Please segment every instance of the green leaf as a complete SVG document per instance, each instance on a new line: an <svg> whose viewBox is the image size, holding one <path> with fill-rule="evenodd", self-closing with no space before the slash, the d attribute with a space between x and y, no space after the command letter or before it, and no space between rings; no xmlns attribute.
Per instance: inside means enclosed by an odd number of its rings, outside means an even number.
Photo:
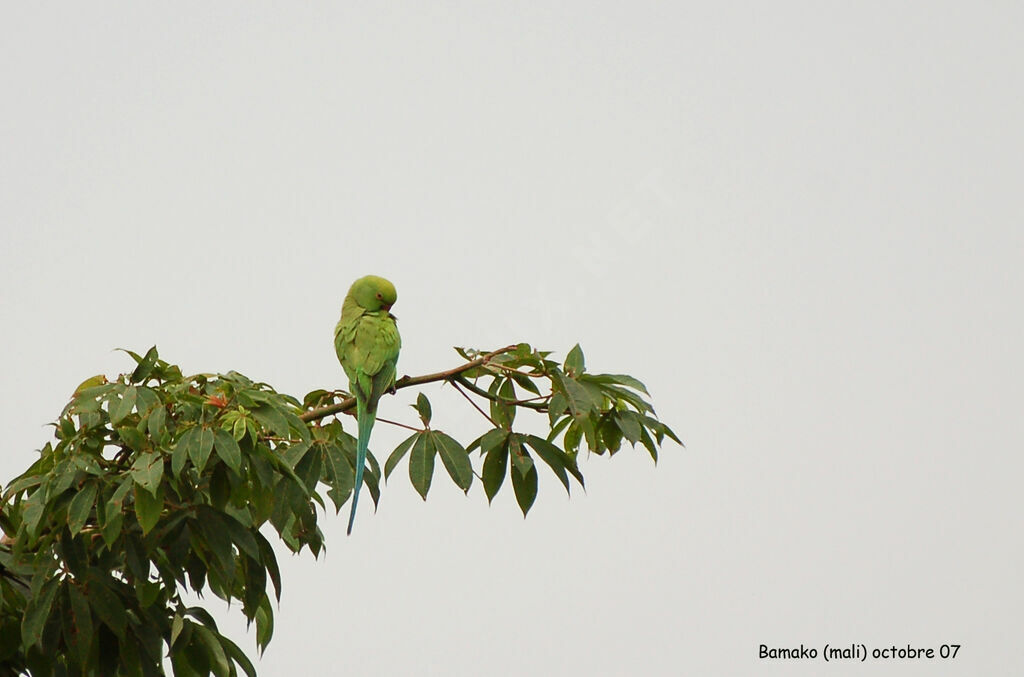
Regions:
<svg viewBox="0 0 1024 677"><path fill-rule="evenodd" d="M384 473L386 481L395 468L417 439L419 433L415 433L399 444L389 456L385 464Z"/></svg>
<svg viewBox="0 0 1024 677"><path fill-rule="evenodd" d="M655 463L656 464L658 460L658 455L657 448L650 436L646 428L643 428L641 436L641 442L648 451Z"/></svg>
<svg viewBox="0 0 1024 677"><path fill-rule="evenodd" d="M214 432L214 443L217 454L231 470L237 473L241 473L241 451L239 446L231 434L224 430L217 428Z"/></svg>
<svg viewBox="0 0 1024 677"><path fill-rule="evenodd" d="M179 613L174 615L172 623L170 641L170 647L173 649L186 626L184 617Z"/></svg>
<svg viewBox="0 0 1024 677"><path fill-rule="evenodd" d="M264 567L256 560L246 557L241 559L244 582L243 601L243 612L250 621L254 617L259 604L266 595L266 572Z"/></svg>
<svg viewBox="0 0 1024 677"><path fill-rule="evenodd" d="M68 525L71 535L73 536L78 534L86 522L94 504L97 491L97 485L94 479L83 484L70 503L68 509Z"/></svg>
<svg viewBox="0 0 1024 677"><path fill-rule="evenodd" d="M548 403L548 407L549 425L554 426L556 421L568 411L568 402L563 394L559 392L553 392L552 396Z"/></svg>
<svg viewBox="0 0 1024 677"><path fill-rule="evenodd" d="M188 450L189 456L194 466L201 472L204 468L209 457L212 452L214 439L213 431L205 425L199 428L198 442L190 441Z"/></svg>
<svg viewBox="0 0 1024 677"><path fill-rule="evenodd" d="M102 580L97 573L89 577L86 594L94 611L99 618L119 639L123 640L127 622L126 605Z"/></svg>
<svg viewBox="0 0 1024 677"><path fill-rule="evenodd" d="M441 431L434 431L432 435L435 446L448 473L457 486L467 492L471 486L473 477L473 471L468 452L454 439Z"/></svg>
<svg viewBox="0 0 1024 677"><path fill-rule="evenodd" d="M560 450L549 442L541 438L533 436L524 436L524 440L551 469L563 485L568 495L570 492L570 488L567 471L567 464L569 460Z"/></svg>
<svg viewBox="0 0 1024 677"><path fill-rule="evenodd" d="M633 445L640 441L642 430L638 414L632 411L625 410L614 413L614 420L616 425L622 433L625 438Z"/></svg>
<svg viewBox="0 0 1024 677"><path fill-rule="evenodd" d="M223 510L231 497L231 484L228 474L228 468L223 464L217 464L210 476L208 493L210 497L210 504L219 510Z"/></svg>
<svg viewBox="0 0 1024 677"><path fill-rule="evenodd" d="M5 491L0 498L0 503L4 503L15 496L19 492L33 487L42 483L45 478L41 475L33 475L27 476L23 475L7 486Z"/></svg>
<svg viewBox="0 0 1024 677"><path fill-rule="evenodd" d="M639 395L633 391L616 385L595 385L591 376L586 374L580 378L580 381L586 383L588 387L598 389L610 398L613 398L628 404L639 412L653 412L653 407Z"/></svg>
<svg viewBox="0 0 1024 677"><path fill-rule="evenodd" d="M412 448L409 464L409 474L411 482L421 496L425 500L430 487L434 466L434 457L436 450L430 433L418 433Z"/></svg>
<svg viewBox="0 0 1024 677"><path fill-rule="evenodd" d="M508 436L506 433L503 438L507 442L491 447L487 453L483 464L482 479L486 495L490 503L498 492L506 475L509 447L507 443Z"/></svg>
<svg viewBox="0 0 1024 677"><path fill-rule="evenodd" d="M513 379L517 385L536 395L540 395L541 393L539 389L533 380L533 379L521 372L513 372L508 375Z"/></svg>
<svg viewBox="0 0 1024 677"><path fill-rule="evenodd" d="M110 389L105 387L107 384L107 380L105 374L98 374L87 379L80 384L75 390L72 396L72 399L84 398L89 399L105 392Z"/></svg>
<svg viewBox="0 0 1024 677"><path fill-rule="evenodd" d="M354 474L351 467L348 463L341 448L336 444L332 442L323 446L323 467L326 471L328 484L332 487L328 490L328 495L336 507L336 514L348 499L352 492L354 483Z"/></svg>
<svg viewBox="0 0 1024 677"><path fill-rule="evenodd" d="M200 435L200 427L196 426L187 429L179 438L174 448L171 465L172 469L172 473L175 478L179 478L183 468L187 459L194 454L193 448L198 447Z"/></svg>
<svg viewBox="0 0 1024 677"><path fill-rule="evenodd" d="M565 398L570 410L574 417L578 417L598 408L598 403L594 401L589 391L582 384L558 371L553 371L554 383Z"/></svg>
<svg viewBox="0 0 1024 677"><path fill-rule="evenodd" d="M492 449L504 443L509 434L509 431L501 428L492 428L472 442L467 448L467 452L472 452L475 448L479 447L482 454L486 454Z"/></svg>
<svg viewBox="0 0 1024 677"><path fill-rule="evenodd" d="M149 442L145 436L134 426L122 426L117 428L117 434L118 438L134 451L143 451L150 446Z"/></svg>
<svg viewBox="0 0 1024 677"><path fill-rule="evenodd" d="M573 420L566 429L563 440L563 444L566 451L573 457L578 453L579 445L583 433L579 424Z"/></svg>
<svg viewBox="0 0 1024 677"><path fill-rule="evenodd" d="M490 400L490 416L496 425L505 429L510 429L515 419L516 413L516 406L505 403L517 400L513 383L510 379L504 378L496 379L489 389L489 394L497 396L497 400Z"/></svg>
<svg viewBox="0 0 1024 677"><path fill-rule="evenodd" d="M645 386L642 382L631 376L618 374L588 374L585 378L586 380L601 384L616 384L625 386L639 391L648 395L650 394Z"/></svg>
<svg viewBox="0 0 1024 677"><path fill-rule="evenodd" d="M194 632L201 642L206 646L211 665L211 669L216 677L230 677L231 673L231 665L220 643L214 633L204 625L197 624L194 628Z"/></svg>
<svg viewBox="0 0 1024 677"><path fill-rule="evenodd" d="M600 445L598 441L597 433L593 416L583 416L576 419L585 437L589 449L599 454L603 453L604 449Z"/></svg>
<svg viewBox="0 0 1024 677"><path fill-rule="evenodd" d="M565 488L565 494L569 495L569 479L568 475L565 471L565 464L560 454L552 454L550 449L543 445L551 445L547 440L541 440L544 444L533 448L544 462L548 464L552 471Z"/></svg>
<svg viewBox="0 0 1024 677"><path fill-rule="evenodd" d="M247 428L246 427L246 417L240 416L234 420L232 427L232 438L239 442L245 436Z"/></svg>
<svg viewBox="0 0 1024 677"><path fill-rule="evenodd" d="M109 414L110 421L111 425L116 425L128 415L129 415L134 407L136 398L136 390L135 386L128 386L120 398L121 399L111 400Z"/></svg>
<svg viewBox="0 0 1024 677"><path fill-rule="evenodd" d="M158 355L156 346L154 344L147 352L138 364L136 368L133 372L130 378L132 383L139 383L145 381L151 373L157 361Z"/></svg>
<svg viewBox="0 0 1024 677"><path fill-rule="evenodd" d="M256 672L254 667L242 650L238 646L225 636L221 635L220 640L227 655L236 663L241 667L248 677L256 677Z"/></svg>
<svg viewBox="0 0 1024 677"><path fill-rule="evenodd" d="M290 438L291 434L287 420L283 414L275 408L269 405L264 404L251 410L253 415L264 427L269 429L277 435L284 438Z"/></svg>
<svg viewBox="0 0 1024 677"><path fill-rule="evenodd" d="M243 552L255 561L261 560L261 553L252 531L232 516L215 510L203 510L200 514L203 519L209 519L212 523L220 525L222 530L236 546L240 552Z"/></svg>
<svg viewBox="0 0 1024 677"><path fill-rule="evenodd" d="M79 665L84 666L87 662L92 640L93 627L91 611L87 599L76 584L72 583L66 586L69 599L72 621L76 632L73 647Z"/></svg>
<svg viewBox="0 0 1024 677"><path fill-rule="evenodd" d="M379 480L381 476L381 468L372 451L373 450L367 449L367 469L375 478Z"/></svg>
<svg viewBox="0 0 1024 677"><path fill-rule="evenodd" d="M118 673L119 677L143 677L141 658L139 652L139 645L134 637L132 640L119 644L118 649L119 668Z"/></svg>
<svg viewBox="0 0 1024 677"><path fill-rule="evenodd" d="M536 497L538 484L538 476L535 466L531 465L530 469L526 475L523 475L518 472L510 472L514 491L516 498L525 518L533 503Z"/></svg>
<svg viewBox="0 0 1024 677"><path fill-rule="evenodd" d="M140 414L147 414L151 411L161 406L161 401L156 391L152 388L144 386L137 386L136 408Z"/></svg>
<svg viewBox="0 0 1024 677"><path fill-rule="evenodd" d="M155 581L137 580L135 585L136 589L136 596L140 604L141 608L145 609L152 605L159 596L162 589L160 582Z"/></svg>
<svg viewBox="0 0 1024 677"><path fill-rule="evenodd" d="M27 533L33 540L36 536L45 510L44 493L43 488L36 490L23 504L22 523Z"/></svg>
<svg viewBox="0 0 1024 677"><path fill-rule="evenodd" d="M156 492L163 474L163 456L158 452L149 452L138 456L132 466L130 473L135 483L152 494Z"/></svg>
<svg viewBox="0 0 1024 677"><path fill-rule="evenodd" d="M49 617L54 600L60 586L60 579L53 577L44 583L38 593L30 598L26 606L22 622L22 639L25 646L30 647L39 643L42 639L44 628Z"/></svg>
<svg viewBox="0 0 1024 677"><path fill-rule="evenodd" d="M363 481L374 503L375 511L379 503L380 493L378 477L379 473L375 474L369 467L364 473L363 477ZM368 451L368 460L370 457Z"/></svg>
<svg viewBox="0 0 1024 677"><path fill-rule="evenodd" d="M427 397L422 392L418 393L416 404L414 406L425 426L429 426L432 412L430 403Z"/></svg>
<svg viewBox="0 0 1024 677"><path fill-rule="evenodd" d="M525 477L534 465L533 461L529 453L525 451L520 440L520 436L517 434L510 436L509 443L511 459L514 467L520 476Z"/></svg>
<svg viewBox="0 0 1024 677"><path fill-rule="evenodd" d="M253 534L259 548L261 556L259 561L265 566L274 586L277 600L280 601L281 589L281 579L279 569L274 551L268 540L256 529Z"/></svg>
<svg viewBox="0 0 1024 677"><path fill-rule="evenodd" d="M598 433L602 444L613 454L619 451L624 438L621 431L615 423L612 416L603 416L600 420L598 427Z"/></svg>
<svg viewBox="0 0 1024 677"><path fill-rule="evenodd" d="M201 510L197 510L197 518L190 523L197 526L200 533L215 561L207 561L210 566L219 566L225 576L230 576L233 571L235 558L232 550L230 537L217 511L203 505Z"/></svg>
<svg viewBox="0 0 1024 677"><path fill-rule="evenodd" d="M113 546L121 532L123 521L123 516L121 502L116 503L112 502L107 503L104 508L104 512L106 516L104 521L101 525L101 533L104 541L108 548ZM125 486L129 486L132 484L126 481Z"/></svg>
<svg viewBox="0 0 1024 677"><path fill-rule="evenodd" d="M256 617L257 633L257 645L261 654L264 650L272 638L274 626L273 611L268 598L264 598L257 611Z"/></svg>
<svg viewBox="0 0 1024 677"><path fill-rule="evenodd" d="M136 485L134 496L135 498L135 510L136 516L142 529L143 535L148 534L159 520L164 505L162 486L158 485L158 490L155 495L151 493L140 485Z"/></svg>
<svg viewBox="0 0 1024 677"><path fill-rule="evenodd" d="M565 372L572 378L581 374L585 371L584 354L578 342L568 354L563 367Z"/></svg>
<svg viewBox="0 0 1024 677"><path fill-rule="evenodd" d="M664 437L668 437L681 446L685 446L672 430L668 426L654 418L647 416L642 416L642 425L655 432L659 446L662 442Z"/></svg>
<svg viewBox="0 0 1024 677"><path fill-rule="evenodd" d="M309 494L315 499L318 497L314 493L322 474L322 454L312 453L308 453L308 449L313 446L306 442L301 442L299 446L304 445L308 448L294 467L295 474L300 477L303 483L307 488Z"/></svg>
<svg viewBox="0 0 1024 677"><path fill-rule="evenodd" d="M312 447L311 443L305 442L299 442L299 443L285 447L281 453L281 457L290 468L295 469ZM279 445L278 449L280 452L281 448Z"/></svg>

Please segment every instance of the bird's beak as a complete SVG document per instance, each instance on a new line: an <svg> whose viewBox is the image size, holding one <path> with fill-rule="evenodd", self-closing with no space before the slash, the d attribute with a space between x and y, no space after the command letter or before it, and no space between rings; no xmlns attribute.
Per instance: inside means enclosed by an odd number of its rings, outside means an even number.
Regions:
<svg viewBox="0 0 1024 677"><path fill-rule="evenodd" d="M392 304L384 304L383 307L385 311L390 311L392 307Z"/></svg>

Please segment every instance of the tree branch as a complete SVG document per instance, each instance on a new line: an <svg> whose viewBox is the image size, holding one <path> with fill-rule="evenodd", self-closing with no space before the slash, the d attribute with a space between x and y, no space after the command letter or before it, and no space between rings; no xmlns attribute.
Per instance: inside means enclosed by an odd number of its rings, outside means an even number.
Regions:
<svg viewBox="0 0 1024 677"><path fill-rule="evenodd" d="M407 387L451 379L468 370L484 365L496 356L516 349L517 345L510 345L503 348L493 351L459 366L448 370L414 377L404 376L395 383L395 390ZM331 415L344 412L355 407L356 401L354 397L350 397L337 403L305 412L298 417L303 421L308 422L319 420Z"/></svg>
<svg viewBox="0 0 1024 677"><path fill-rule="evenodd" d="M548 407L547 403L541 402L534 402L530 400L508 400L491 394L475 385L463 377L455 377L453 381L463 386L472 392L490 400L501 403L534 409L542 412L547 411Z"/></svg>

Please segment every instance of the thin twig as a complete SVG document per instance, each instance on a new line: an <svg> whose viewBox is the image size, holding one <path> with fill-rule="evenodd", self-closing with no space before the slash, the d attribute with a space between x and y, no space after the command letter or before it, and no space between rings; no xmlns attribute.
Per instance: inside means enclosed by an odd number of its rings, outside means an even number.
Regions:
<svg viewBox="0 0 1024 677"><path fill-rule="evenodd" d="M395 421L377 417L376 420L378 422L385 423L393 425L407 429L418 433L424 432L423 430L412 426Z"/></svg>
<svg viewBox="0 0 1024 677"><path fill-rule="evenodd" d="M497 428L500 427L493 419L478 406L476 402L471 399L459 386L455 381L452 381L453 387L480 413Z"/></svg>

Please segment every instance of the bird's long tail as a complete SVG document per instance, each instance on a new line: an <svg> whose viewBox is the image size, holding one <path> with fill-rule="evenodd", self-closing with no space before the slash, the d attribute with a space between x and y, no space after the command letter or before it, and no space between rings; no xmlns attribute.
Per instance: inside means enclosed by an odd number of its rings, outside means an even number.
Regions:
<svg viewBox="0 0 1024 677"><path fill-rule="evenodd" d="M357 423L358 427L357 452L353 493L347 532L351 534L357 507L358 499L363 480L364 469L371 430L375 422L376 412L368 407L362 398L357 398Z"/></svg>

